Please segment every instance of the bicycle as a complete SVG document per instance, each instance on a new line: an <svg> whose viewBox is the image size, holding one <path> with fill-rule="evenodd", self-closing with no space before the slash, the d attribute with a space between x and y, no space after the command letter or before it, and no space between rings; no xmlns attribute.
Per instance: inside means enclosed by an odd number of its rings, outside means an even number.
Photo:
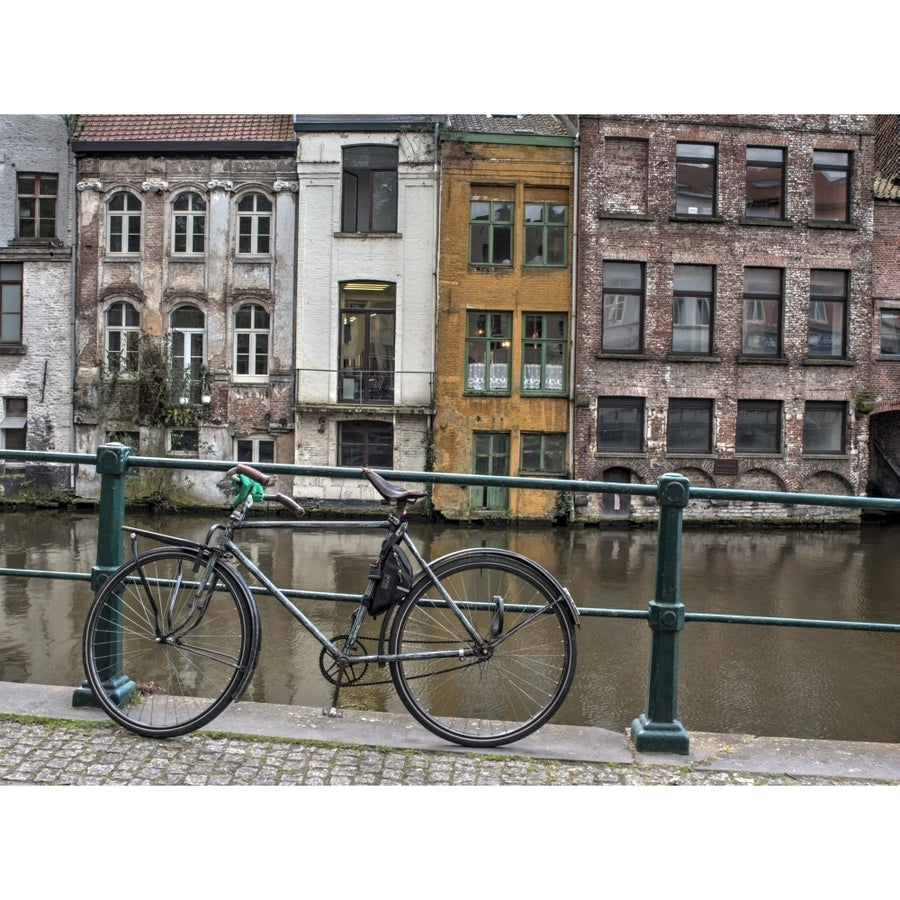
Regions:
<svg viewBox="0 0 900 900"><path fill-rule="evenodd" d="M236 493L227 520L211 525L203 542L129 526L131 557L100 586L87 615L82 646L86 675L96 701L115 722L140 736L164 738L181 735L206 725L247 690L261 650L261 620L254 593L269 594L321 644L320 672L335 687L331 713L337 714L339 690L360 681L370 665L389 666L390 680L404 706L421 725L446 741L473 747L497 746L525 738L546 723L564 702L576 671L578 611L567 589L539 564L510 550L481 548L460 549L427 563L408 532L407 506L426 496L424 491L398 487L368 467L361 471L393 511L382 521L328 523L337 528L377 527L388 531L350 621L349 634L328 638L316 625L236 544L236 533L245 528L321 527L321 523L296 521L306 512L292 497L264 492L275 479L241 463L225 473ZM257 521L246 514L260 501L279 503L294 514L295 520ZM369 653L359 639L363 622L382 613L377 652ZM381 611L374 600L385 589L389 569L399 600ZM164 545L139 552L139 537ZM388 566L396 554L404 566ZM403 572L409 570L413 578L404 584Z"/></svg>

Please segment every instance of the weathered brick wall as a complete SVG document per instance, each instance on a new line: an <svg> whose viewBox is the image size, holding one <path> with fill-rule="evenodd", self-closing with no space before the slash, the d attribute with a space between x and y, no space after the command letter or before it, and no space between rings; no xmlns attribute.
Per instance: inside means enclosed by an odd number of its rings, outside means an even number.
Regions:
<svg viewBox="0 0 900 900"><path fill-rule="evenodd" d="M718 487L745 487L758 470L779 489L804 491L828 475L839 493L864 493L868 463L867 419L855 415L855 397L868 386L872 321L872 141L869 117L671 117L585 117L581 119L580 226L578 277L577 382L574 439L577 477L598 481L614 465L630 469L632 481L653 482L662 472L694 470ZM646 265L644 350L629 359L600 354L602 321L602 272L604 259L642 262ZM713 357L684 361L671 357L673 266L678 262L716 266ZM783 361L741 361L743 270L745 266L777 267L785 270ZM843 269L851 271L847 361L811 364L806 355L810 268ZM679 141L713 143L718 147L717 217L706 221L675 218L675 148ZM744 217L746 145L787 147L787 222L748 223ZM854 160L851 227L811 227L813 149L850 150ZM645 397L646 413L644 451L615 457L596 452L597 396ZM668 398L708 398L714 400L714 451L704 457L673 457L665 452ZM735 421L739 399L774 399L783 403L783 453L765 457L735 454ZM837 457L812 459L801 454L804 400L840 400L848 404L847 454ZM599 502L593 498L578 512L587 519L599 515Z"/></svg>

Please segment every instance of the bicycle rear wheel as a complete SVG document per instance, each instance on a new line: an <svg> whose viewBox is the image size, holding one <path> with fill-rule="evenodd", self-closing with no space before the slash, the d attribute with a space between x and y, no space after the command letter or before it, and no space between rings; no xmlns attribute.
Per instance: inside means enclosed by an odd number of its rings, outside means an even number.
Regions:
<svg viewBox="0 0 900 900"><path fill-rule="evenodd" d="M195 730L213 719L242 692L253 671L259 648L258 612L241 577L229 564L217 561L203 591L198 593L199 581L207 565L191 550L159 548L140 555L113 573L99 591L88 612L82 646L86 676L97 702L113 720L136 734L151 737L172 737Z"/></svg>
<svg viewBox="0 0 900 900"><path fill-rule="evenodd" d="M432 565L435 574L479 639L474 638L454 611L443 601L427 574L419 578L396 615L389 648L394 655L449 651L456 656L392 660L391 671L396 690L407 709L424 727L446 740L467 746L496 746L522 739L548 721L565 699L576 670L576 644L572 612L561 599L560 590L540 568L517 555L481 550L453 555Z"/></svg>

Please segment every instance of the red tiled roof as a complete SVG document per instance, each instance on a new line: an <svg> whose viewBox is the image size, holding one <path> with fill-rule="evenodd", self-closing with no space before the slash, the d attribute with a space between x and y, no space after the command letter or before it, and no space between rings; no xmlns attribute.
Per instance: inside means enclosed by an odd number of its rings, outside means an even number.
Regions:
<svg viewBox="0 0 900 900"><path fill-rule="evenodd" d="M264 141L292 141L294 137L291 115L160 115L86 115L81 117L73 140L83 142L169 142L178 141L195 142Z"/></svg>

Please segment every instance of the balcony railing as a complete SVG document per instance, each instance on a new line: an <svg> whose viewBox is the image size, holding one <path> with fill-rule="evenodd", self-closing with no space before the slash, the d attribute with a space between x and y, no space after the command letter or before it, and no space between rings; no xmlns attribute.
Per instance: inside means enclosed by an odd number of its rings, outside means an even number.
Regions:
<svg viewBox="0 0 900 900"><path fill-rule="evenodd" d="M434 372L430 371L402 370L387 371L346 367L337 367L333 369L302 368L296 371L296 401L299 406L329 404L418 407L431 407L433 403Z"/></svg>

